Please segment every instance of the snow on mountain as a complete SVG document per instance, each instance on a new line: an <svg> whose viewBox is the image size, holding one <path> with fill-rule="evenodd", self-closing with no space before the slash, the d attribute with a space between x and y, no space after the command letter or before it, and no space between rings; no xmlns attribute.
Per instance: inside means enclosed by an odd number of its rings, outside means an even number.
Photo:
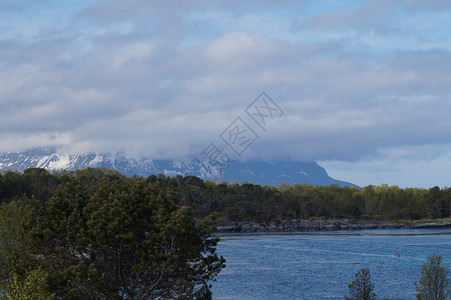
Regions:
<svg viewBox="0 0 451 300"><path fill-rule="evenodd" d="M209 173L200 167L198 162L193 161L167 160L154 160L147 158L132 157L121 153L109 154L96 154L76 155L68 153L60 153L52 149L40 148L20 153L6 153L0 154L0 170L23 171L28 168L43 168L49 170L69 170L84 169L88 167L114 169L128 176L138 175L143 176L162 174L167 176L192 175L205 179L213 179L225 182L236 182L241 183L246 182L267 185L278 186L283 183L292 185L296 183L302 184L323 185L338 184L342 186L355 186L347 182L336 180L328 176L327 172L315 162L273 162L255 161L241 162L237 161L232 163L225 170L213 166ZM214 179L208 176L213 174Z"/></svg>

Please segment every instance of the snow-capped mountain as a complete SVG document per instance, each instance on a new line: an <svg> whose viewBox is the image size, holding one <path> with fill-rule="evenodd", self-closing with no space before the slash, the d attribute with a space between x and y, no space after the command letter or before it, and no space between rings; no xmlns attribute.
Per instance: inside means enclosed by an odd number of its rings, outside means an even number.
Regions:
<svg viewBox="0 0 451 300"><path fill-rule="evenodd" d="M128 176L136 175L145 176L161 174L168 176L185 175L193 175L201 178L226 182L236 182L241 183L246 182L267 185L278 186L282 183L290 184L303 183L315 185L323 185L338 184L342 186L355 186L348 182L336 180L328 176L327 172L315 162L302 163L298 162L273 162L255 161L241 162L237 161L231 162L226 166L215 166L194 160L188 161L153 160L148 158L131 157L121 153L111 154L97 154L75 155L67 153L61 153L52 149L41 148L19 153L6 153L0 154L0 170L22 171L28 168L43 168L49 170L69 170L84 169L90 167L97 168L104 167L108 169L114 169Z"/></svg>

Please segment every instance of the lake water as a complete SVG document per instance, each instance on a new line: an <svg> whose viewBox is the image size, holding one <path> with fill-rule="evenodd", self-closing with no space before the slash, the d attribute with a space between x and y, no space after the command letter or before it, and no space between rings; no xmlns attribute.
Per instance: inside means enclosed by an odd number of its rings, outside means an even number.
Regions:
<svg viewBox="0 0 451 300"><path fill-rule="evenodd" d="M431 253L443 254L445 265L451 267L451 229L423 229L419 230L399 229L390 230L375 230L287 233L263 234L218 234L221 239L217 248L219 253L227 259L226 268L221 271L213 285L213 299L342 299L348 292L348 284L353 281L358 269L369 267L378 298L401 299L416 299L413 282L419 280L421 265Z"/></svg>

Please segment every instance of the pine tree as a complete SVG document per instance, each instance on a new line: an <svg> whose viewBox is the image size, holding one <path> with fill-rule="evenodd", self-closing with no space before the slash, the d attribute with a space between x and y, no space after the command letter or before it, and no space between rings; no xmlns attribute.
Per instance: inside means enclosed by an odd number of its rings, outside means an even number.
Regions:
<svg viewBox="0 0 451 300"><path fill-rule="evenodd" d="M58 189L52 198L43 205L37 201L30 201L24 220L24 228L26 241L32 252L30 267L40 267L49 277L50 289L58 297L65 299L173 299L177 298L190 299L204 299L212 296L209 283L224 266L224 259L215 253L215 247L218 240L210 237L214 228L210 222L196 222L188 208L181 207L165 196L157 187L147 184L142 180L132 181L119 177L107 177L98 180L80 181L74 178L66 185Z"/></svg>

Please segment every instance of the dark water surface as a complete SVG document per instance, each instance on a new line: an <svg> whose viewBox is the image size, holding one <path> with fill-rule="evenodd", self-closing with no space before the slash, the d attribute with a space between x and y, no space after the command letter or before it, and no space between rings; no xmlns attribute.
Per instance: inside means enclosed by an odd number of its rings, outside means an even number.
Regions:
<svg viewBox="0 0 451 300"><path fill-rule="evenodd" d="M342 299L348 292L347 285L352 282L358 269L369 267L378 298L403 299L415 299L413 282L419 279L421 265L431 253L443 254L445 265L451 266L451 229L393 229L387 230L337 231L326 232L255 234L218 234L221 239L217 251L227 259L226 266L213 284L213 299Z"/></svg>

